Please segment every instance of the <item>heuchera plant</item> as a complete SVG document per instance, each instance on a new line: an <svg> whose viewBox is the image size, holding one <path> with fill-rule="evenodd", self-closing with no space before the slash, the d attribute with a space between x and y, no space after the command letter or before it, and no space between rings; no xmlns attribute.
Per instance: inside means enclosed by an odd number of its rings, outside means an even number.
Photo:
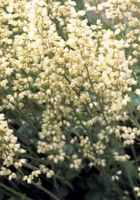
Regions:
<svg viewBox="0 0 140 200"><path fill-rule="evenodd" d="M120 199L131 200L130 192L136 200L140 196L139 177L139 158L135 149L135 145L139 142L140 128L139 120L140 114L139 64L140 52L140 0L110 0L102 1L96 0L96 3L92 1L74 1L68 0L64 1L50 0L22 0L18 1L12 0L0 0L0 7L0 113L0 176L7 176L9 180L14 179L33 184L41 180L42 175L47 178L56 179L62 179L69 182L74 178L78 176L83 169L90 168L96 168L101 173L103 177L109 177L112 191L118 193L119 190ZM123 191L124 180L128 180L128 187Z"/></svg>

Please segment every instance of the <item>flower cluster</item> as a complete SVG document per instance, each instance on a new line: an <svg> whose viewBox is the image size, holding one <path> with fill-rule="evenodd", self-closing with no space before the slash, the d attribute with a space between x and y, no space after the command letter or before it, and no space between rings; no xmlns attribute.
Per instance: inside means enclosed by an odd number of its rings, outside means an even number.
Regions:
<svg viewBox="0 0 140 200"><path fill-rule="evenodd" d="M139 2L138 0L108 0L104 2L98 2L94 9L101 17L95 23L90 25L86 16L86 12L75 10L76 2L69 0L63 2L52 0L35 0L7 1L1 0L0 5L0 53L1 57L0 64L0 97L1 112L5 112L8 117L15 114L19 116L20 125L26 122L36 129L38 135L32 138L35 143L35 154L38 161L35 162L27 158L26 162L26 167L30 167L32 170L30 174L24 174L23 179L30 183L42 174L46 174L47 177L51 177L59 173L63 174L64 169L79 171L87 165L90 167L107 168L111 165L110 160L115 163L129 161L129 157L124 149L134 144L135 140L139 134L139 127L134 118L132 127L124 123L129 119L131 103L131 95L136 87L137 82L134 73L134 66L138 63L139 55ZM17 138L8 127L7 123L2 119L0 122L1 139L0 150L0 158L3 162L1 175L9 175L10 179L16 175L7 169L12 165L16 168L21 167L25 163L24 159L15 160L18 155L23 153L23 149L16 143ZM110 26L105 26L107 22ZM114 176L114 172L110 175Z"/></svg>
<svg viewBox="0 0 140 200"><path fill-rule="evenodd" d="M22 156L25 152L25 151L20 145L17 141L17 137L15 135L14 137L13 131L9 128L6 120L5 119L3 114L0 114L0 156L1 160L0 169L0 175L3 176L7 176L10 178L8 179L19 178L15 175L17 174L11 169L11 166L14 166L17 170L22 167L25 163L26 161Z"/></svg>

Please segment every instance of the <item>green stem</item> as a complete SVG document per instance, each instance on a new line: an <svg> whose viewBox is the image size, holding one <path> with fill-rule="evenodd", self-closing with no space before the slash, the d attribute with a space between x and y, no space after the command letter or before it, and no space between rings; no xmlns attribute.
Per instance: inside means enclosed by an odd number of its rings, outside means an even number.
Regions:
<svg viewBox="0 0 140 200"><path fill-rule="evenodd" d="M26 196L25 195L25 194L19 192L7 186L2 183L0 183L0 187L1 187L6 190L10 193L11 193L16 196L20 198L20 200L30 200L32 199Z"/></svg>
<svg viewBox="0 0 140 200"><path fill-rule="evenodd" d="M33 185L44 192L48 195L54 200L61 200L59 198L47 189L40 185L33 183Z"/></svg>

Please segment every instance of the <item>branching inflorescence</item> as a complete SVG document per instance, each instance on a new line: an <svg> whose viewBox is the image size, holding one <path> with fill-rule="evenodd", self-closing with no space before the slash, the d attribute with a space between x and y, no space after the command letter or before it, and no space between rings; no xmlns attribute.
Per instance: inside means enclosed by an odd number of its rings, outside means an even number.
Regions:
<svg viewBox="0 0 140 200"><path fill-rule="evenodd" d="M67 177L67 171L79 171L87 166L91 167L93 166L106 171L111 167L129 161L130 157L126 152L125 149L132 146L140 133L138 121L133 114L134 108L132 110L132 95L137 87L137 77L135 69L139 62L140 4L139 0L115 0L99 1L93 6L93 10L99 17L94 24L89 24L85 10L76 11L76 2L68 0L63 2L54 0L44 0L32 1L22 0L18 1L12 0L0 0L0 105L1 113L5 113L5 120L0 114L0 143L1 175L7 175L10 179L19 177L29 183L33 182L34 178L38 178L41 174L45 174L48 178L62 174ZM23 144L17 133L9 127L11 118L9 113L18 115L20 124L29 123L36 131L38 136L32 136L33 144L35 148L36 162L28 158L30 152L28 144ZM114 171L110 170L110 174L113 180L119 178ZM30 166L31 172L28 174L25 168ZM139 88L136 93L139 95ZM131 123L126 123L129 119ZM135 190L139 192L137 186Z"/></svg>

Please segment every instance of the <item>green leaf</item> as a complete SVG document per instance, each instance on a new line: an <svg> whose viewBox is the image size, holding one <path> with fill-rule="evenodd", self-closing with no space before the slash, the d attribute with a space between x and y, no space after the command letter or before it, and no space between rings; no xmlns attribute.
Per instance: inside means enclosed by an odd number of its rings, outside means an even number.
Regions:
<svg viewBox="0 0 140 200"><path fill-rule="evenodd" d="M34 141L37 134L37 130L28 124L26 123L24 124L18 129L17 134L18 138L22 141L27 144L30 144L34 142L32 141Z"/></svg>
<svg viewBox="0 0 140 200"><path fill-rule="evenodd" d="M134 106L138 106L140 103L140 96L134 95L130 98L132 98L132 103Z"/></svg>

